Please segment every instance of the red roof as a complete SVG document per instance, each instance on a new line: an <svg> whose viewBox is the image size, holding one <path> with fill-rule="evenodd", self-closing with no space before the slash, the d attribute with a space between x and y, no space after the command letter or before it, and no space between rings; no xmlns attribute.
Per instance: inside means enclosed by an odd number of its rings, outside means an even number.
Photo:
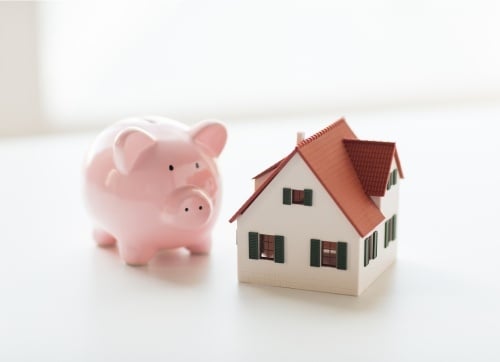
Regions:
<svg viewBox="0 0 500 362"><path fill-rule="evenodd" d="M353 139L344 139L343 142L352 163L356 171L366 193L370 196L384 196L386 191L388 179L393 158L395 157L400 178L403 177L398 155L396 150L395 143L375 141L368 141Z"/></svg>
<svg viewBox="0 0 500 362"><path fill-rule="evenodd" d="M229 221L232 222L245 211L296 153L300 155L356 230L360 236L366 235L385 219L383 215L365 191L356 169L347 150L352 145L346 146L344 140L358 140L343 118L324 129L299 143L295 149L284 159L272 166L276 166L272 173L264 182L233 216ZM385 177L386 182L389 175L389 169ZM354 151L357 157L359 151Z"/></svg>

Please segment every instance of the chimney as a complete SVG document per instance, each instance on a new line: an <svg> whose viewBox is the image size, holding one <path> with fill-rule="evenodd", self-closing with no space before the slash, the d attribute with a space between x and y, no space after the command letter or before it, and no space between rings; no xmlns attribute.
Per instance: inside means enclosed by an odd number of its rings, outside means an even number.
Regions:
<svg viewBox="0 0 500 362"><path fill-rule="evenodd" d="M297 145L304 140L305 136L305 133L301 131L300 131L298 132L297 133Z"/></svg>

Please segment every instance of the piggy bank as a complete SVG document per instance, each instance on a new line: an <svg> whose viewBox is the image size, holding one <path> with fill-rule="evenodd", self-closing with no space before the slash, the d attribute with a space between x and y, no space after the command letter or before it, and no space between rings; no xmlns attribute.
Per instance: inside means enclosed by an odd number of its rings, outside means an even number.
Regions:
<svg viewBox="0 0 500 362"><path fill-rule="evenodd" d="M94 225L93 236L99 246L117 245L120 257L129 265L145 265L159 250L184 247L192 253L208 253L211 246L211 230L217 217L221 200L221 184L216 161L226 143L227 133L224 125L216 121L203 121L190 128L178 122L160 117L148 117L122 120L103 130L92 144L85 161L84 178L84 194L86 205Z"/></svg>

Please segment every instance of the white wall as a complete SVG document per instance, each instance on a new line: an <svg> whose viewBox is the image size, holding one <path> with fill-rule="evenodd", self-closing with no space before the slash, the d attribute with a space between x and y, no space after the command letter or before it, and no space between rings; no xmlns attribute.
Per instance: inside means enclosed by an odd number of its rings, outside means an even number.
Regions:
<svg viewBox="0 0 500 362"><path fill-rule="evenodd" d="M366 0L344 1L215 1L187 0L163 2L45 3L42 8L42 67L45 106L50 120L62 124L78 121L93 122L135 113L162 113L192 121L208 116L231 118L345 108L500 97L500 41L500 6L497 1L473 1L439 0L407 1L385 0L375 2Z"/></svg>
<svg viewBox="0 0 500 362"><path fill-rule="evenodd" d="M385 234L385 221L378 225L375 229L378 233L377 254L377 258L370 260L368 265L360 270L359 277L359 285L360 291L363 291L375 281L380 275L384 271L397 259L398 233L396 233L396 239L389 242L387 247L384 246ZM384 197L372 197L381 210L386 220L396 214L398 219L395 224L398 224L399 216L399 205L400 185L402 181L398 172L397 184L391 186L390 190L387 190ZM364 237L361 241L360 248L363 252L360 252L360 265L363 265L364 250ZM397 165L393 157L390 170L397 169ZM373 234L373 231L368 234Z"/></svg>
<svg viewBox="0 0 500 362"><path fill-rule="evenodd" d="M385 226L385 222L381 222L369 235L376 231L378 232L377 252L377 258L370 260L368 265L364 267L364 238L360 239L359 251L359 262L361 266L359 273L359 292L362 293L373 283L377 280L384 271L393 264L397 257L398 242L397 239L390 242L387 247L384 246Z"/></svg>
<svg viewBox="0 0 500 362"><path fill-rule="evenodd" d="M37 49L37 16L36 7L30 3L0 2L0 135L11 135L39 130L41 126L40 118L40 94L38 74Z"/></svg>
<svg viewBox="0 0 500 362"><path fill-rule="evenodd" d="M157 2L143 1L91 2L0 3L0 43L2 54L0 62L0 91L3 101L0 111L1 130L23 127L12 119L35 119L38 115L29 113L41 105L46 125L57 129L103 125L123 116L158 113L190 122L209 117L222 118L226 121L251 117L329 112L349 114L350 110L403 105L421 106L445 102L500 101L500 43L497 38L500 33L500 4L494 0L426 0L418 1L392 0L371 1L365 0L342 1L338 0L278 1L178 0ZM31 7L35 12L31 18L10 12L13 7ZM31 41L34 30L37 42ZM35 94L38 82L40 95Z"/></svg>

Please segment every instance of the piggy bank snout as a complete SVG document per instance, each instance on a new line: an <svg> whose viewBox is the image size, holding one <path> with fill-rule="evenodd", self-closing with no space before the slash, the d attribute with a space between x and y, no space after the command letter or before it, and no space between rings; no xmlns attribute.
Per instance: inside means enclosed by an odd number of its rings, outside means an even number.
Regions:
<svg viewBox="0 0 500 362"><path fill-rule="evenodd" d="M210 199L203 191L195 189L190 189L179 192L178 197L178 205L176 208L176 214L174 218L179 226L186 228L194 228L202 226L208 222L213 212L213 205Z"/></svg>

